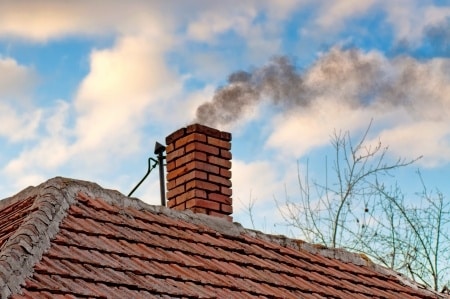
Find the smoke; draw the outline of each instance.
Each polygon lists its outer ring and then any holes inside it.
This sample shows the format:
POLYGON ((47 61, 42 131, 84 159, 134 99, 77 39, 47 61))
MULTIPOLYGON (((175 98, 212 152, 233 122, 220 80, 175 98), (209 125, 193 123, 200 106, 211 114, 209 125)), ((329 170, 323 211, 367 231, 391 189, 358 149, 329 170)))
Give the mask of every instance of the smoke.
POLYGON ((423 116, 435 104, 445 109, 437 112, 428 113, 428 117, 442 117, 442 113, 450 110, 449 94, 450 68, 450 60, 440 59, 422 62, 410 57, 400 57, 389 59, 375 51, 365 53, 357 49, 344 49, 335 46, 328 52, 322 55, 307 69, 302 71, 296 68, 292 60, 285 56, 272 58, 267 65, 248 72, 244 71, 238 71, 230 75, 225 86, 218 89, 210 102, 204 103, 197 108, 195 121, 211 126, 225 125, 233 123, 245 116, 245 112, 265 101, 289 111, 300 109, 307 109, 311 105, 319 101, 334 101, 351 107, 355 109, 376 106, 382 109, 389 109, 400 106, 414 114, 423 116))
POLYGON ((212 126, 228 124, 240 119, 244 114, 246 110, 258 104, 264 99, 268 99, 274 104, 286 107, 294 105, 307 105, 307 98, 302 90, 302 78, 300 73, 298 73, 292 61, 286 56, 274 57, 267 65, 256 69, 251 72, 241 71, 234 72, 228 77, 227 84, 217 90, 212 100, 201 105, 197 109, 195 122, 201 123, 212 126))

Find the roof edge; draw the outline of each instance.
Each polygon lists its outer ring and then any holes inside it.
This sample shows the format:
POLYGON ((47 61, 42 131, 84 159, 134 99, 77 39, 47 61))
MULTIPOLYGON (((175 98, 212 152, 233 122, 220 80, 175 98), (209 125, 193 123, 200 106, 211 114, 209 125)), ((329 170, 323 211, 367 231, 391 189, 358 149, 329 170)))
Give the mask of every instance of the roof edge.
POLYGON ((382 274, 395 277, 403 284, 415 290, 436 295, 436 298, 449 298, 444 295, 417 282, 394 270, 375 263, 366 255, 362 253, 352 252, 342 248, 330 248, 320 244, 314 244, 298 239, 289 238, 283 235, 276 235, 266 234, 257 230, 245 229, 246 233, 254 237, 273 243, 296 250, 304 250, 310 253, 320 255, 324 257, 339 260, 345 263, 351 263, 359 266, 363 266, 382 274))
POLYGON ((68 196, 64 192, 68 180, 58 177, 49 180, 35 187, 29 187, 15 195, 9 198, 5 199, 7 204, 17 200, 31 196, 36 196, 31 208, 36 210, 26 217, 22 224, 7 241, 3 244, 0 257, 0 294, 1 298, 7 298, 12 294, 17 293, 20 289, 26 278, 32 275, 34 265, 40 260, 44 252, 49 249, 51 239, 53 239, 58 232, 60 223, 65 216, 69 207, 74 201, 74 197, 68 196))
POLYGON ((390 269, 374 263, 365 255, 337 248, 333 249, 280 235, 273 235, 254 230, 244 228, 237 222, 233 223, 221 218, 200 214, 196 214, 190 211, 176 211, 163 206, 156 206, 148 204, 136 198, 128 197, 118 191, 104 188, 95 183, 79 180, 60 177, 55 177, 35 187, 29 187, 14 196, 5 199, 8 204, 21 198, 32 196, 37 196, 32 206, 39 208, 29 215, 15 233, 4 244, 0 257, 0 276, 1 298, 8 298, 10 294, 18 292, 27 278, 32 275, 33 267, 41 258, 44 252, 50 248, 50 243, 59 231, 59 225, 66 215, 70 206, 75 203, 80 192, 92 198, 100 198, 110 204, 125 208, 134 208, 140 210, 146 210, 158 214, 163 214, 173 219, 179 219, 199 226, 208 231, 215 231, 221 234, 236 237, 244 234, 288 248, 296 250, 304 250, 310 253, 366 267, 383 274, 394 276, 406 285, 420 291, 433 293, 440 298, 445 298, 439 293, 425 287, 390 269), (10 277, 9 281, 5 281, 5 277, 10 277))

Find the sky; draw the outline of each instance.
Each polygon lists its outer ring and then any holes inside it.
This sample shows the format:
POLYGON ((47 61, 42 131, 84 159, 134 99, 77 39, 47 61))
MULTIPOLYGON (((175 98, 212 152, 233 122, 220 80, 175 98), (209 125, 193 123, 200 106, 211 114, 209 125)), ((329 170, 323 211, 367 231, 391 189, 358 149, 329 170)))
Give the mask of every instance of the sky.
MULTIPOLYGON (((269 232, 280 231, 281 218, 275 201, 295 197, 297 191, 297 167, 304 170, 307 160, 311 176, 323 177, 324 159, 330 155, 330 136, 335 132, 348 132, 358 138, 372 122, 367 141, 390 146, 388 159, 423 157, 413 165, 395 174, 411 195, 419 183, 415 175, 416 169, 420 169, 426 182, 450 196, 447 179, 450 175, 450 4, 447 0, 353 0, 331 1, 322 0, 172 1, 100 1, 18 1, 0 0, 0 181, 0 198, 8 197, 31 185, 36 185, 56 176, 94 181, 102 186, 128 194, 147 171, 147 159, 153 155, 155 141, 164 143, 165 137, 179 128, 195 122, 200 122, 232 133, 234 219, 247 227, 251 225, 246 210, 250 202, 254 202, 255 227, 269 232)), ((154 171, 134 195, 151 204, 160 204, 158 173, 154 171)))

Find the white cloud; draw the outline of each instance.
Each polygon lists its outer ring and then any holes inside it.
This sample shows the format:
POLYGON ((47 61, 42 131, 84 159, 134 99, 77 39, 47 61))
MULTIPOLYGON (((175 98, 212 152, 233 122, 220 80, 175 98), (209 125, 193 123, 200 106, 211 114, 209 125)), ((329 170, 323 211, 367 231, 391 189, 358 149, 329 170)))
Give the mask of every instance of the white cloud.
POLYGON ((346 0, 344 1, 335 1, 331 2, 327 1, 322 1, 322 2, 318 18, 316 19, 316 23, 320 25, 321 27, 332 30, 341 29, 347 20, 354 17, 363 15, 368 12, 371 7, 376 3, 376 0, 367 0, 363 1, 355 0, 346 0))
MULTIPOLYGON (((4 171, 8 176, 19 177, 28 173, 40 170, 48 170, 56 167, 67 161, 70 155, 70 151, 67 142, 68 134, 64 123, 66 120, 69 106, 66 102, 60 101, 55 105, 55 107, 46 111, 41 111, 43 115, 41 121, 46 128, 45 135, 40 138, 33 148, 23 150, 18 157, 10 161, 5 168, 4 171)), ((40 175, 30 176, 33 177, 41 177, 40 175)))
POLYGON ((0 55, 0 97, 8 99, 14 98, 15 101, 19 100, 28 94, 37 81, 37 76, 32 68, 27 67, 19 64, 14 59, 10 58, 2 58, 0 55))
POLYGON ((385 145, 390 145, 390 152, 394 155, 408 159, 414 159, 420 156, 424 156, 416 163, 425 167, 437 167, 450 162, 450 127, 448 122, 424 121, 419 121, 411 123, 401 124, 395 127, 384 130, 378 134, 385 145))
POLYGON ((450 17, 450 7, 435 6, 431 5, 432 6, 428 6, 424 12, 424 17, 423 26, 434 26, 438 25, 443 21, 450 17))
POLYGON ((277 227, 277 224, 283 223, 282 216, 276 206, 276 202, 282 207, 284 201, 288 199, 294 200, 298 196, 297 165, 294 160, 289 157, 280 156, 273 159, 249 162, 245 162, 237 159, 233 160, 232 172, 233 192, 233 214, 234 220, 239 222, 245 226, 251 228, 255 224, 255 229, 259 229, 269 232, 280 232, 281 227, 277 227), (252 215, 254 223, 251 223, 250 211, 252 215))
POLYGON ((44 41, 69 35, 123 34, 128 35, 150 33, 163 29, 167 32, 173 32, 176 28, 176 24, 193 21, 188 27, 189 36, 201 40, 208 39, 231 28, 240 29, 249 25, 252 17, 256 14, 259 8, 266 9, 269 17, 282 19, 294 9, 301 1, 292 0, 280 2, 276 1, 254 1, 246 2, 238 1, 228 2, 198 0, 194 1, 171 2, 136 0, 125 1, 113 0, 107 2, 101 1, 63 1, 43 0, 38 2, 30 0, 16 2, 0 2, 0 35, 25 38, 37 41, 44 41))
POLYGON ((187 28, 187 33, 190 38, 200 41, 213 42, 219 35, 228 31, 232 31, 246 38, 251 40, 256 37, 260 44, 264 41, 259 39, 260 34, 255 34, 254 30, 260 26, 256 19, 262 11, 266 17, 264 31, 266 39, 271 39, 273 36, 271 31, 275 29, 278 33, 278 23, 284 20, 291 14, 309 2, 309 1, 290 0, 280 1, 270 0, 264 1, 258 0, 256 1, 228 1, 224 2, 218 1, 198 1, 197 4, 203 3, 198 11, 198 16, 194 21, 190 22, 187 28))
POLYGON ((187 58, 192 65, 192 73, 189 75, 197 77, 195 79, 207 78, 214 82, 219 82, 224 80, 224 74, 230 73, 230 68, 229 61, 223 57, 223 53, 213 52, 206 52, 195 51, 195 52, 186 54, 187 58))
POLYGON ((11 58, 0 58, 0 96, 1 100, 0 107, 0 118, 2 121, 0 128, 0 137, 4 137, 10 141, 16 142, 22 140, 35 138, 41 115, 41 110, 31 107, 29 98, 33 88, 37 82, 38 77, 33 69, 23 65, 18 64, 17 61, 11 58))
POLYGON ((4 1, 0 3, 0 35, 25 38, 37 41, 44 41, 69 35, 89 35, 122 33, 126 34, 152 32, 156 29, 172 27, 169 16, 164 17, 163 11, 167 4, 137 0, 124 2, 115 0, 106 2, 102 1, 59 1, 45 0, 40 2, 32 1, 8 2, 4 1))
MULTIPOLYGON (((155 107, 166 101, 180 89, 180 80, 167 66, 164 59, 165 52, 170 45, 167 38, 161 37, 157 46, 151 44, 147 37, 121 37, 111 49, 95 50, 91 54, 90 71, 81 83, 72 103, 61 101, 56 102, 54 106, 41 111, 43 116, 40 122, 45 131, 40 134, 37 143, 25 149, 8 163, 4 171, 10 177, 20 177, 28 173, 52 173, 64 167, 74 167, 78 169, 90 167, 90 175, 106 172, 120 162, 121 157, 126 157, 141 149, 143 126, 150 124, 154 125, 160 111, 155 107)), ((20 121, 13 124, 12 120, 27 119, 12 116, 10 111, 4 111, 11 116, 11 125, 5 129, 12 129, 20 125, 20 121)), ((16 134, 21 132, 16 129, 16 134)))
POLYGON ((180 82, 176 75, 167 68, 164 58, 164 52, 170 45, 162 39, 156 46, 148 38, 134 37, 125 37, 120 39, 112 49, 96 50, 91 54, 91 66, 90 71, 81 84, 75 100, 75 105, 78 115, 76 129, 77 142, 75 146, 75 151, 84 153, 94 151, 101 155, 106 153, 125 154, 135 151, 139 143, 139 134, 141 126, 153 120, 157 115, 153 109, 157 103, 162 103, 178 91, 180 82))
POLYGON ((252 200, 257 201, 259 205, 272 199, 276 191, 283 185, 282 180, 280 183, 278 176, 279 174, 274 171, 274 166, 268 161, 264 161, 246 162, 235 159, 234 158, 232 167, 233 197, 233 207, 236 212, 243 212, 248 206, 249 201, 252 200))
POLYGON ((383 0, 382 3, 383 8, 387 14, 387 21, 393 25, 396 35, 397 41, 407 41, 413 45, 417 45, 426 32, 427 27, 437 25, 450 16, 450 8, 446 7, 441 7, 429 4, 429 1, 415 1, 403 0, 389 1, 383 0))
POLYGON ((378 114, 375 110, 367 109, 354 109, 347 104, 329 99, 317 100, 309 109, 303 109, 287 115, 281 115, 275 118, 273 125, 274 130, 267 141, 266 146, 269 148, 275 148, 280 150, 286 155, 294 159, 308 154, 312 150, 329 144, 330 138, 334 131, 347 131, 354 132, 365 128, 369 125, 371 118, 378 114))
POLYGON ((29 186, 36 186, 41 183, 49 179, 49 178, 44 175, 34 173, 36 174, 24 174, 14 179, 14 189, 11 188, 10 194, 12 194, 18 190, 21 190, 29 186))
POLYGON ((42 111, 40 109, 29 111, 22 111, 20 112, 12 106, 4 103, 0 103, 0 118, 2 122, 0 129, 0 137, 4 137, 10 141, 15 142, 30 139, 36 139, 36 131, 39 125, 42 111))
POLYGON ((294 158, 305 155, 313 149, 327 145, 333 130, 349 131, 353 135, 366 128, 372 118, 374 123, 372 134, 376 135, 381 133, 382 143, 396 149, 392 154, 412 158, 422 155, 427 157, 419 162, 429 166, 450 162, 448 135, 450 108, 450 83, 450 59, 434 59, 427 61, 419 61, 409 57, 401 57, 390 60, 375 52, 364 53, 360 52, 344 51, 336 48, 325 54, 307 71, 303 82, 305 91, 309 96, 310 103, 281 114, 273 120, 273 131, 266 144, 270 148, 282 149, 283 153, 294 158))
POLYGON ((181 108, 168 114, 166 120, 177 125, 182 124, 186 124, 190 123, 194 120, 197 108, 199 106, 203 103, 209 101, 212 97, 215 91, 215 87, 211 85, 206 85, 203 89, 192 92, 185 96, 184 100, 179 99, 179 107, 181 108))
POLYGON ((190 23, 187 29, 188 38, 189 37, 195 40, 204 41, 209 41, 216 38, 220 34, 230 30, 242 30, 250 25, 251 20, 255 17, 256 13, 255 11, 246 12, 246 11, 237 16, 233 14, 223 14, 223 12, 215 11, 203 14, 200 18, 200 20, 190 23), (251 13, 247 15, 247 13, 251 13))
MULTIPOLYGON (((73 163, 90 166, 92 172, 102 171, 139 150, 144 134, 142 127, 164 122, 175 128, 189 123, 198 104, 211 98, 213 87, 208 85, 201 91, 191 93, 182 90, 184 78, 168 66, 166 53, 175 52, 193 61, 199 73, 204 70, 207 78, 217 80, 231 67, 223 52, 191 53, 185 43, 193 40, 222 46, 221 34, 231 32, 239 36, 245 51, 231 54, 248 59, 249 64, 259 62, 282 49, 281 35, 284 20, 294 12, 313 1, 246 1, 224 2, 210 1, 168 2, 128 1, 88 2, 23 1, 0 4, 0 37, 11 36, 43 42, 72 35, 111 35, 117 39, 112 48, 92 50, 90 57, 90 71, 81 83, 74 99, 57 105, 53 110, 40 110, 23 113, 11 105, 0 104, 0 115, 3 123, 0 134, 14 141, 35 138, 38 127, 45 129, 36 145, 24 149, 7 167, 7 173, 21 178, 33 168, 33 173, 45 173, 73 163), (74 117, 73 122, 68 122, 69 114, 74 117), (187 37, 180 35, 187 30, 187 37)), ((266 147, 281 149, 290 161, 328 143, 330 134, 336 129, 349 130, 364 129, 373 117, 378 128, 386 144, 399 142, 394 152, 404 156, 414 146, 414 151, 427 157, 429 165, 436 165, 437 161, 449 161, 448 153, 449 77, 449 63, 446 59, 423 62, 402 58, 391 61, 376 51, 356 54, 337 49, 332 49, 340 60, 330 60, 313 66, 305 76, 305 86, 321 92, 311 94, 312 105, 277 116, 273 121, 274 130, 267 142, 266 147), (359 106, 359 93, 371 79, 380 74, 385 77, 376 81, 382 85, 389 78, 404 86, 400 93, 385 91, 374 100, 378 104, 359 106), (403 98, 411 102, 385 105, 386 99, 403 98), (426 135, 423 143, 417 141, 412 131, 426 135), (362 68, 356 70, 352 60, 356 57, 362 68), (336 72, 337 76, 329 76, 329 70, 336 72), (426 133, 426 129, 434 130, 432 134, 426 133)), ((375 6, 386 10, 399 38, 413 38, 428 26, 436 24, 450 15, 446 9, 397 1, 392 2, 360 1, 321 2, 317 22, 324 28, 341 28, 352 18, 365 14, 375 6)), ((233 174, 236 184, 235 195, 245 201, 252 190, 252 196, 259 198, 273 194, 283 181, 272 172, 272 166, 265 162, 246 163, 234 161, 233 174)), ((32 70, 9 58, 0 60, 0 95, 16 96, 31 88, 37 79, 32 70)), ((260 118, 260 111, 256 108, 246 116, 246 120, 260 118)), ((329 52, 320 57, 331 57, 329 52)))

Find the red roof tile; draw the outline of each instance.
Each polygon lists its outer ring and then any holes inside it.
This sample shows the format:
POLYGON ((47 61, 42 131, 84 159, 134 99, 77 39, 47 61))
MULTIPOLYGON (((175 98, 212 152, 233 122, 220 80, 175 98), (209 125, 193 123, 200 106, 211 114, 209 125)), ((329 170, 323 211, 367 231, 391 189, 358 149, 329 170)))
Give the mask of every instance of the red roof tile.
POLYGON ((351 253, 317 248, 309 244, 279 236, 272 236, 249 230, 225 220, 191 213, 173 211, 163 207, 153 207, 110 190, 105 190, 92 183, 56 178, 35 188, 29 189, 4 202, 0 202, 0 282, 2 298, 149 298, 154 297, 171 298, 175 297, 194 298, 445 298, 445 296, 421 288, 395 273, 375 265, 351 253))
POLYGON ((16 201, 10 204, 9 203, 10 200, 5 199, 0 206, 1 211, 0 224, 0 248, 7 239, 20 227, 27 215, 28 215, 32 212, 31 209, 33 203, 34 197, 30 197, 24 199, 20 201, 16 201))

